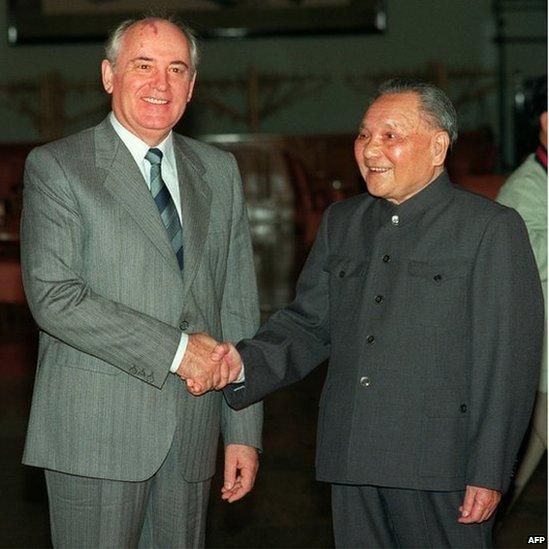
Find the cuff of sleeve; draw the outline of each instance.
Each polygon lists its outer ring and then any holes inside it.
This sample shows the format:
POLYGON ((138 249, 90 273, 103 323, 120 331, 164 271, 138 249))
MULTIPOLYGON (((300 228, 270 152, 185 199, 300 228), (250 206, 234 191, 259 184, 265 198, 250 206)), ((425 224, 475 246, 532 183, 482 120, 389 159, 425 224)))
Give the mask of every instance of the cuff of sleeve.
POLYGON ((238 376, 234 383, 243 383, 245 380, 245 371, 244 364, 242 364, 242 367, 238 376))
POLYGON ((179 344, 177 349, 172 363, 169 370, 173 373, 176 373, 179 367, 185 353, 187 346, 189 338, 188 334, 182 333, 179 344))

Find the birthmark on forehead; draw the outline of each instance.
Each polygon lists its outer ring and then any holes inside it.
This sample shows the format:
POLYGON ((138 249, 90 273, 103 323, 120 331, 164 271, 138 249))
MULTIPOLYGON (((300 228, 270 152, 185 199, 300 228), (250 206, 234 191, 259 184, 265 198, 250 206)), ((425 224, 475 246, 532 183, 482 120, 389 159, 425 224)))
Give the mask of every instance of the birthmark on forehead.
POLYGON ((153 34, 158 35, 159 30, 158 29, 158 23, 155 21, 150 21, 144 24, 144 28, 151 31, 153 34))

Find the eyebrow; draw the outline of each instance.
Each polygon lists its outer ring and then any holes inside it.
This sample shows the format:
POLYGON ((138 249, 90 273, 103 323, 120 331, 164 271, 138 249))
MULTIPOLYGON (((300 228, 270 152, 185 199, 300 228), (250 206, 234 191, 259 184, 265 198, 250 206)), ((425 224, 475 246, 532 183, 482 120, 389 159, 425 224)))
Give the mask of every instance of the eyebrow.
MULTIPOLYGON (((143 56, 139 56, 132 59, 131 60, 132 63, 140 61, 154 62, 154 59, 149 57, 143 56)), ((175 60, 170 62, 170 65, 175 65, 184 66, 187 68, 190 66, 185 62, 181 60, 175 60)))
MULTIPOLYGON (((385 122, 383 125, 386 129, 387 127, 391 128, 400 128, 402 127, 401 123, 399 126, 399 124, 392 121, 387 121, 389 122, 385 122)), ((362 123, 361 123, 358 128, 359 131, 362 131, 366 129, 366 126, 362 123)))

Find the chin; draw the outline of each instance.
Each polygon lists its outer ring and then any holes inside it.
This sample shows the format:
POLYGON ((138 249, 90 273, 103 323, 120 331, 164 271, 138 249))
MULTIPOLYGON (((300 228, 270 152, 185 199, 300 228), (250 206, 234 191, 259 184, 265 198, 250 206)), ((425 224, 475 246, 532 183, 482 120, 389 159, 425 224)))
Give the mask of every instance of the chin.
POLYGON ((377 184, 366 180, 366 187, 369 193, 373 196, 381 198, 383 197, 383 185, 377 184))

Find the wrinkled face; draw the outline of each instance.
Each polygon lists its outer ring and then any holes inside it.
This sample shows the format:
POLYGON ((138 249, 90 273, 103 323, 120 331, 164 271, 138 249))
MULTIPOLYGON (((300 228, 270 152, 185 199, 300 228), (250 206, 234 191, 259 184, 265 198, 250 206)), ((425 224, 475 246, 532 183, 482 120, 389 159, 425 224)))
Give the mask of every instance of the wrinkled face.
POLYGON ((112 108, 118 120, 130 131, 151 146, 155 146, 165 138, 184 113, 187 104, 191 99, 195 78, 191 68, 191 57, 187 39, 177 27, 165 21, 156 20, 146 23, 138 23, 129 28, 123 36, 118 57, 113 67, 107 59, 102 62, 102 73, 104 89, 112 96, 112 108))
POLYGON ((358 136, 355 141, 355 158, 368 190, 374 196, 384 198, 396 204, 400 204, 415 194, 438 176, 443 170, 443 165, 449 143, 447 132, 432 127, 421 110, 419 97, 415 92, 383 95, 374 102, 367 111, 361 124, 358 136))

